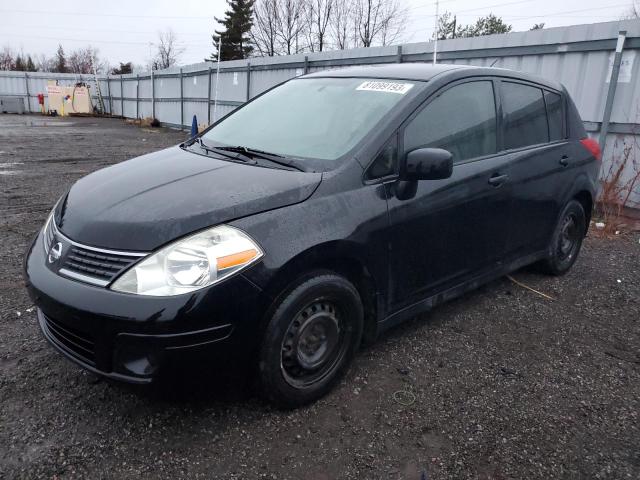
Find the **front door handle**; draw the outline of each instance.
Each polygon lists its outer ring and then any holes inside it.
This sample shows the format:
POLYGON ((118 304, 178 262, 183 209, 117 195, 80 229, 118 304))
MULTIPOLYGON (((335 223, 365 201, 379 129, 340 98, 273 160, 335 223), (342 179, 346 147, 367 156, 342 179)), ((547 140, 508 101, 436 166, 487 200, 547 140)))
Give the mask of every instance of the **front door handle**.
POLYGON ((496 187, 501 185, 507 180, 508 176, 509 175, 503 174, 494 174, 489 178, 488 183, 493 186, 497 186, 496 187))
POLYGON ((569 163, 569 158, 567 155, 563 155, 559 161, 560 164, 564 167, 566 167, 569 163))

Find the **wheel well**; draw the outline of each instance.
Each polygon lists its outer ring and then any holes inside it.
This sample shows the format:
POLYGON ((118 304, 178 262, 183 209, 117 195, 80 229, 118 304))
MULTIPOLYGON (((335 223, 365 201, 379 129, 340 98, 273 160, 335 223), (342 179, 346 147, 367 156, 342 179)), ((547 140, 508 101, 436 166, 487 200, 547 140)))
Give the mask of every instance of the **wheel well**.
MULTIPOLYGON (((369 344, 374 340, 377 332, 377 320, 378 300, 376 287, 373 278, 363 264, 355 258, 346 256, 331 256, 315 254, 302 255, 294 259, 284 266, 267 288, 266 293, 274 300, 273 307, 293 283, 297 283, 312 271, 325 270, 331 271, 344 277, 356 287, 363 303, 364 315, 363 344, 369 344)), ((270 308, 267 317, 269 317, 273 308, 270 308)))
POLYGON ((590 192, 584 190, 577 193, 573 198, 580 202, 585 212, 586 220, 586 224, 587 230, 591 218, 593 206, 593 200, 590 192))

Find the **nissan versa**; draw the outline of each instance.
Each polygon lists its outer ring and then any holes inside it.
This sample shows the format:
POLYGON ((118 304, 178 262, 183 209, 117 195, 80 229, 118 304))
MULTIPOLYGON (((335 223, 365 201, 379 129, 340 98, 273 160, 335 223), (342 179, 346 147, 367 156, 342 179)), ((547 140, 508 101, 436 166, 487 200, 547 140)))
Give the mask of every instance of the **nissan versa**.
POLYGON ((362 341, 370 341, 383 330, 492 279, 534 262, 553 276, 567 272, 576 259, 589 224, 600 158, 599 144, 587 137, 576 109, 566 90, 557 83, 507 70, 446 65, 404 64, 391 66, 359 67, 316 73, 296 78, 264 93, 183 144, 108 167, 82 178, 60 199, 28 251, 25 262, 26 282, 44 335, 62 354, 90 371, 121 381, 147 383, 155 379, 173 363, 226 369, 236 361, 251 359, 264 395, 278 405, 292 407, 313 401, 327 392, 344 373, 362 341))

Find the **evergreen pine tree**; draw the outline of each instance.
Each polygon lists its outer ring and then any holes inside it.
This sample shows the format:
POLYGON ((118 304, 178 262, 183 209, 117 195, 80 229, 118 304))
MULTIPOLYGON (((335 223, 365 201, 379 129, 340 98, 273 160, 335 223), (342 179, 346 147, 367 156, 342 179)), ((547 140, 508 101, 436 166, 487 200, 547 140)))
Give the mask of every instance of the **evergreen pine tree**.
POLYGON ((67 73, 68 71, 66 61, 66 57, 63 48, 60 43, 54 60, 54 66, 53 71, 59 73, 67 73))
POLYGON ((28 55, 26 65, 26 71, 33 72, 34 72, 37 70, 33 61, 31 55, 28 55))
POLYGON ((249 33, 253 24, 253 12, 254 0, 227 0, 229 8, 225 13, 224 19, 215 18, 216 22, 221 23, 223 30, 215 30, 215 34, 211 36, 215 50, 212 54, 209 60, 217 61, 218 54, 217 49, 219 40, 222 36, 220 56, 221 60, 234 60, 248 58, 254 49, 250 42, 249 33))
POLYGON ((21 55, 19 55, 16 57, 15 64, 13 70, 16 71, 25 71, 25 64, 23 59, 21 55))

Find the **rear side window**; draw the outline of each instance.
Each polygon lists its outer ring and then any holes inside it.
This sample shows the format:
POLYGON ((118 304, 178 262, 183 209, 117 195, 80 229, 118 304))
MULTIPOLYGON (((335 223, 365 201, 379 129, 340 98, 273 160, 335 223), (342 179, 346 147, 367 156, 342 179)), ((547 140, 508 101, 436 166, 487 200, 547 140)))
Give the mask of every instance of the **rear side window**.
POLYGON ((457 85, 447 90, 428 104, 406 127, 404 133, 404 150, 406 154, 415 149, 428 147, 445 149, 452 153, 454 163, 468 159, 496 153, 496 114, 492 81, 475 81, 457 85))
POLYGON ((549 136, 545 104, 542 90, 532 86, 508 82, 501 82, 504 118, 504 135, 505 149, 512 149, 549 142, 549 136))
POLYGON ((560 140, 564 138, 563 129, 563 120, 562 97, 558 94, 545 90, 544 95, 548 119, 550 141, 560 140))

